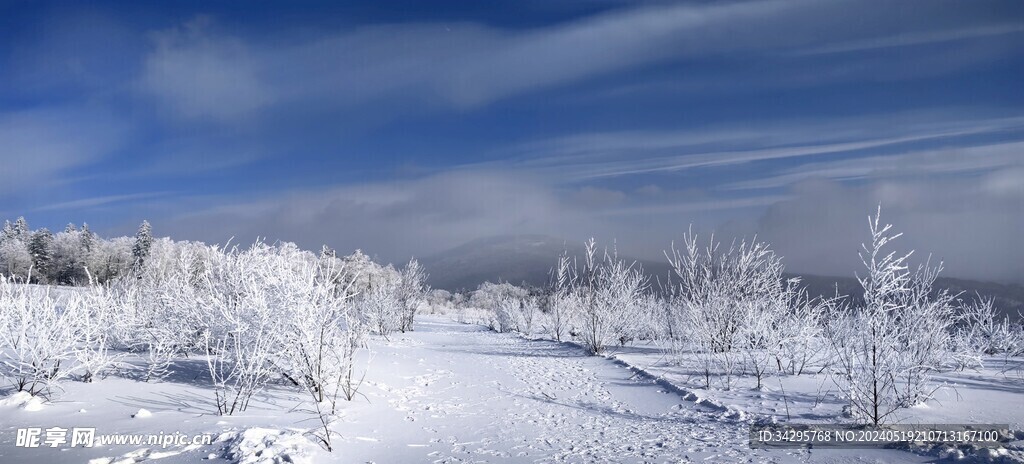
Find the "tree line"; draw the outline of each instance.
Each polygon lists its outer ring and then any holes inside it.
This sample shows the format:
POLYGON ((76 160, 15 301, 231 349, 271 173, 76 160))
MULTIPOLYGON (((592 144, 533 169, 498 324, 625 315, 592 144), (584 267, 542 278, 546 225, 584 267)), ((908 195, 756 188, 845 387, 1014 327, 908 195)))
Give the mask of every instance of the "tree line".
POLYGON ((12 222, 7 219, 0 233, 0 275, 27 283, 63 285, 87 285, 91 278, 94 282, 105 283, 140 267, 144 262, 153 243, 152 229, 148 221, 143 221, 134 237, 118 237, 106 240, 90 230, 87 223, 80 227, 69 223, 64 230, 55 234, 45 227, 33 231, 23 216, 12 222))

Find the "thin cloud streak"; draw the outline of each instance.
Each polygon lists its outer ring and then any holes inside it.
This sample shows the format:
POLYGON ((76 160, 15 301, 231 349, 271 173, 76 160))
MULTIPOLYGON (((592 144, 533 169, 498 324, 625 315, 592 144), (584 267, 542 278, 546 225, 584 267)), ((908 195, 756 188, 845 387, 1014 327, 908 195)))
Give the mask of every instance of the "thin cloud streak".
POLYGON ((726 184, 720 188, 727 190, 769 189, 782 187, 809 179, 824 178, 839 180, 849 180, 871 178, 877 179, 884 178, 913 177, 946 175, 1005 169, 1024 166, 1024 142, 1003 143, 965 147, 943 148, 890 155, 869 156, 829 162, 811 163, 785 170, 780 174, 762 178, 726 184))
POLYGON ((625 208, 618 208, 601 211, 596 214, 603 216, 619 216, 665 214, 685 213, 690 212, 710 212, 767 206, 793 198, 789 195, 763 195, 754 197, 714 199, 710 200, 683 202, 668 204, 633 206, 625 208))
POLYGON ((48 205, 32 209, 36 212, 96 207, 147 199, 157 198, 171 194, 173 192, 150 192, 148 193, 142 193, 104 196, 88 198, 58 203, 48 205))
POLYGON ((1017 23, 1009 23, 1005 24, 991 25, 939 31, 931 31, 916 33, 903 33, 893 36, 881 37, 827 45, 789 52, 784 55, 791 56, 803 56, 855 52, 878 49, 921 45, 1013 34, 1024 32, 1024 25, 1017 23))
POLYGON ((26 188, 43 186, 52 187, 66 182, 73 170, 92 164, 105 158, 125 143, 127 132, 126 124, 103 111, 79 107, 54 107, 43 109, 0 113, 0 176, 0 198, 18 193, 26 188))
MULTIPOLYGON (((577 182, 597 179, 743 164, 747 163, 859 152, 921 142, 945 142, 956 146, 973 143, 955 139, 968 136, 1018 134, 1024 129, 1024 118, 1000 118, 959 124, 938 123, 933 126, 909 130, 910 134, 830 143, 807 143, 813 140, 823 141, 838 140, 855 134, 830 133, 828 128, 842 125, 833 123, 811 125, 795 122, 783 127, 773 127, 763 131, 749 130, 727 130, 666 132, 656 133, 617 132, 571 136, 543 142, 532 143, 520 149, 529 153, 511 160, 471 164, 466 168, 509 166, 528 171, 548 174, 566 181, 577 182), (707 151, 709 145, 744 146, 777 146, 771 148, 719 150, 707 151), (667 156, 665 152, 689 152, 667 156)), ((856 136, 875 135, 865 128, 856 136)))

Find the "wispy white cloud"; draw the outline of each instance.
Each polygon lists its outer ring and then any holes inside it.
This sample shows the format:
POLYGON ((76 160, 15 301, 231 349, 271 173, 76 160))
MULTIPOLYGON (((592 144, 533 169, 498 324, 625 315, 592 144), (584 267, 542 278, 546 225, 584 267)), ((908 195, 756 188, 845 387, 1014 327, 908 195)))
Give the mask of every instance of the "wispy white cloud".
POLYGON ((867 159, 861 165, 866 165, 884 158, 870 157, 873 150, 924 142, 942 142, 952 147, 977 145, 985 142, 965 141, 966 136, 1010 134, 1024 132, 1024 118, 1014 117, 998 118, 958 119, 921 113, 815 121, 799 120, 779 122, 760 127, 715 128, 704 130, 617 132, 579 134, 526 144, 513 150, 517 158, 471 165, 475 167, 504 165, 541 173, 569 181, 582 181, 603 178, 682 171, 701 168, 719 167, 774 160, 791 159, 795 162, 813 162, 819 156, 852 153, 867 159))
POLYGON ((127 135, 127 125, 107 112, 93 108, 67 107, 50 108, 0 113, 0 198, 27 189, 46 189, 67 182, 73 175, 73 170, 100 160, 125 143, 127 135))
MULTIPOLYGON (((139 86, 181 117, 227 121, 244 120, 288 103, 354 105, 385 99, 471 109, 498 100, 648 66, 709 58, 744 61, 753 55, 768 59, 789 51, 800 50, 808 57, 828 51, 877 48, 899 44, 944 42, 959 37, 987 36, 1015 31, 973 8, 918 2, 912 8, 902 5, 879 4, 866 8, 855 2, 818 2, 803 0, 771 0, 721 3, 652 4, 624 7, 567 22, 526 29, 501 29, 473 23, 415 23, 370 25, 316 36, 305 30, 265 37, 246 37, 226 31, 203 17, 181 27, 154 34, 155 47, 146 59, 139 86), (846 19, 852 9, 859 13, 855 28, 846 19)), ((948 63, 957 59, 941 51, 921 52, 920 60, 901 66, 907 59, 885 62, 887 68, 919 72, 923 62, 948 63)), ((982 59, 999 60, 999 54, 982 59)), ((836 78, 850 78, 843 71, 836 78)))
POLYGON ((150 192, 146 193, 141 193, 117 195, 111 195, 86 198, 63 202, 51 204, 35 208, 31 211, 40 212, 45 211, 75 209, 80 208, 91 208, 141 200, 155 198, 167 195, 170 192, 150 192))
POLYGON ((793 198, 788 195, 761 195, 754 197, 724 198, 707 199, 694 201, 677 201, 668 203, 635 205, 629 207, 609 209, 601 211, 597 214, 609 216, 669 215, 674 214, 699 212, 703 213, 750 208, 759 208, 793 198))
POLYGON ((867 156, 833 161, 808 163, 797 167, 785 169, 778 174, 722 185, 723 189, 763 189, 784 187, 806 180, 819 178, 836 180, 875 179, 934 176, 983 172, 1024 166, 1024 141, 961 147, 948 147, 886 155, 867 156))
POLYGON ((880 37, 816 46, 785 53, 791 56, 801 56, 853 52, 898 47, 941 43, 987 37, 1019 34, 1024 32, 1024 25, 1017 23, 996 24, 944 30, 903 33, 890 36, 880 37))
POLYGON ((245 116, 274 102, 277 90, 262 81, 260 74, 264 66, 242 41, 228 37, 209 38, 204 35, 209 19, 202 16, 178 28, 154 34, 155 49, 145 60, 140 85, 155 94, 176 113, 188 118, 229 120, 245 116))

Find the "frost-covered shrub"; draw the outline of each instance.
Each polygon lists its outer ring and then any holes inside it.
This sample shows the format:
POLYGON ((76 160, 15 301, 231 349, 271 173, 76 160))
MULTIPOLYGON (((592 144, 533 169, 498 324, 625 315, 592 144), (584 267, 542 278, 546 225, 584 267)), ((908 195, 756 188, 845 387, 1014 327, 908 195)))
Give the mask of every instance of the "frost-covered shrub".
POLYGON ((363 378, 356 378, 355 353, 364 344, 365 326, 355 306, 349 303, 351 293, 344 283, 344 264, 331 256, 323 254, 318 261, 288 272, 278 274, 281 285, 290 289, 289 300, 280 305, 281 309, 279 331, 273 341, 281 354, 272 358, 272 363, 282 371, 283 376, 308 394, 309 410, 315 414, 320 426, 315 435, 327 449, 331 451, 333 433, 330 427, 337 415, 339 399, 352 400, 356 394, 363 378))
POLYGON ((598 257, 595 239, 590 239, 585 245, 585 251, 582 268, 574 286, 578 308, 574 313, 576 317, 574 325, 578 330, 578 339, 585 349, 592 354, 600 354, 610 345, 615 343, 637 323, 635 315, 637 305, 646 288, 646 280, 638 266, 627 263, 612 253, 605 252, 602 259, 598 257))
POLYGON ((15 277, 0 277, 0 375, 11 381, 17 391, 25 391, 33 395, 47 394, 64 379, 73 378, 87 382, 103 377, 117 362, 120 357, 113 348, 112 340, 119 325, 116 316, 121 308, 109 288, 99 285, 73 290, 31 286, 14 282, 15 277))
POLYGON ((517 330, 521 333, 527 335, 533 334, 535 323, 538 314, 540 310, 541 298, 537 295, 529 295, 519 301, 517 317, 517 330))
POLYGON ((113 341, 122 349, 143 354, 146 359, 146 368, 143 374, 144 381, 168 375, 170 364, 175 357, 191 352, 199 352, 204 342, 203 333, 211 317, 208 313, 214 310, 207 306, 212 286, 210 270, 224 257, 221 249, 190 242, 173 242, 168 239, 158 239, 152 243, 147 259, 133 273, 120 277, 112 283, 111 290, 118 303, 113 341))
POLYGON ((956 332, 955 343, 959 350, 961 355, 991 355, 1002 354, 1010 356, 1017 356, 1024 353, 1024 333, 1019 325, 1011 323, 1008 316, 998 318, 993 298, 979 298, 960 307, 961 324, 956 332))
POLYGON ((507 292, 500 296, 495 307, 495 329, 499 332, 509 332, 519 330, 518 317, 519 310, 525 297, 525 290, 516 288, 524 293, 516 292, 507 292))
POLYGON ((352 374, 352 356, 362 344, 367 325, 363 315, 349 303, 355 274, 345 273, 345 261, 326 253, 317 257, 290 244, 269 245, 259 242, 246 249, 211 247, 205 245, 154 240, 145 259, 132 275, 121 278, 113 289, 123 308, 118 314, 116 339, 124 348, 146 354, 149 360, 146 379, 166 373, 173 357, 194 352, 206 357, 219 414, 232 414, 246 409, 249 399, 275 377, 283 377, 307 391, 318 405, 341 394, 350 399, 359 384, 352 374))
POLYGON ((104 376, 117 365, 121 355, 113 349, 113 339, 116 333, 117 321, 116 315, 123 308, 109 287, 94 284, 78 294, 83 301, 79 308, 79 314, 75 317, 76 340, 75 359, 78 363, 73 370, 83 382, 90 382, 104 376))
POLYGON ((777 318, 776 328, 780 333, 777 343, 776 361, 779 372, 786 372, 791 375, 802 375, 810 367, 828 363, 828 349, 823 339, 822 324, 828 308, 841 298, 837 296, 831 299, 810 298, 804 290, 789 288, 790 304, 777 318))
POLYGON ((486 320, 481 321, 491 329, 500 332, 519 331, 519 317, 521 302, 530 295, 526 289, 507 283, 498 283, 484 282, 473 293, 468 304, 475 308, 484 308, 487 312, 486 320))
POLYGON ((0 278, 0 367, 3 377, 10 381, 17 391, 25 391, 32 395, 46 394, 60 381, 71 375, 78 343, 76 328, 77 320, 83 311, 81 298, 74 294, 60 299, 50 293, 50 288, 37 288, 14 283, 12 278, 0 278))
POLYGON ((295 309, 289 307, 298 295, 290 287, 293 267, 301 264, 304 260, 297 256, 298 250, 290 247, 272 247, 258 243, 244 251, 233 249, 215 254, 209 265, 207 277, 200 288, 199 296, 206 311, 203 315, 202 348, 208 362, 209 373, 214 386, 218 413, 229 415, 246 409, 249 399, 275 375, 272 360, 279 353, 282 319, 295 309), (294 262, 288 259, 289 255, 300 258, 294 262))
POLYGON ((429 289, 426 284, 427 275, 424 269, 419 264, 417 260, 411 259, 400 272, 400 283, 398 287, 397 295, 401 305, 401 315, 399 329, 402 333, 413 330, 415 315, 424 299, 425 294, 429 289))
POLYGON ((700 247, 696 233, 688 232, 684 237, 684 247, 680 250, 673 247, 669 260, 679 281, 679 291, 675 300, 681 313, 693 313, 688 318, 690 322, 699 324, 689 333, 701 347, 713 352, 727 352, 733 349, 739 341, 736 335, 741 331, 751 312, 762 310, 775 311, 779 299, 786 297, 781 258, 772 251, 766 243, 756 241, 735 243, 723 252, 719 252, 720 244, 712 237, 706 246, 700 247))
POLYGON ((666 326, 665 317, 668 311, 667 307, 667 300, 660 295, 652 292, 643 294, 634 307, 634 312, 631 316, 636 321, 623 327, 618 341, 623 345, 628 342, 636 340, 653 341, 666 339, 666 326))
POLYGON ((401 327, 404 307, 398 295, 400 282, 396 271, 392 278, 384 277, 377 280, 371 280, 369 286, 360 294, 356 295, 354 304, 361 308, 362 313, 372 330, 386 338, 401 327))
POLYGON ((573 287, 575 280, 575 269, 570 257, 566 252, 558 257, 556 266, 552 269, 548 292, 544 300, 545 306, 543 325, 546 332, 557 341, 561 341, 564 336, 570 331, 572 321, 574 317, 574 312, 578 305, 573 287))
POLYGON ((677 281, 665 321, 671 342, 678 356, 691 352, 696 356, 706 385, 710 387, 712 377, 721 376, 725 389, 730 387, 734 376, 744 360, 760 380, 768 371, 768 362, 777 359, 783 338, 782 317, 789 312, 796 291, 794 283, 784 280, 781 258, 772 251, 766 243, 754 241, 734 243, 723 251, 712 235, 707 245, 701 246, 696 235, 689 231, 684 237, 682 250, 674 247, 667 255, 677 281))
POLYGON ((425 298, 426 310, 428 314, 450 314, 454 313, 457 305, 453 300, 454 295, 449 291, 441 289, 433 289, 426 293, 425 298))

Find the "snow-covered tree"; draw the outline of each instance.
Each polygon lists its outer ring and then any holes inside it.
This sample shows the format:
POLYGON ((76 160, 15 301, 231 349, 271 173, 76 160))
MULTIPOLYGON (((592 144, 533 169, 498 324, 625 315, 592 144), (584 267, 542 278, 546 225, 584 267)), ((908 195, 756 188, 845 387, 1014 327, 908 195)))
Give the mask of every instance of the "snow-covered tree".
POLYGON ((777 366, 780 372, 787 372, 792 375, 802 375, 809 366, 816 364, 827 363, 828 351, 822 340, 822 326, 829 307, 842 298, 837 295, 831 298, 810 298, 804 289, 794 289, 791 285, 788 309, 778 316, 777 327, 779 333, 777 350, 775 354, 777 366))
POLYGON ((8 220, 5 220, 4 225, 2 229, 0 229, 0 245, 2 245, 4 241, 9 240, 16 238, 16 235, 13 224, 8 220))
POLYGON ((635 320, 633 316, 636 307, 646 287, 646 280, 637 265, 628 263, 618 258, 615 253, 603 252, 603 258, 597 256, 596 240, 591 239, 586 242, 582 268, 576 287, 578 306, 576 326, 579 332, 578 337, 584 348, 593 354, 600 354, 611 344, 616 342, 635 320))
MULTIPOLYGON (((400 298, 400 278, 396 272, 392 275, 387 273, 379 275, 374 279, 369 280, 368 285, 355 299, 354 305, 361 308, 362 313, 372 330, 386 338, 391 334, 399 329, 402 324, 404 306, 400 298)), ((389 265, 388 269, 394 271, 389 265)))
POLYGON ((80 249, 83 253, 83 261, 87 261, 87 256, 93 249, 94 244, 97 239, 96 235, 90 230, 87 223, 84 223, 80 232, 80 249))
POLYGON ((961 306, 959 319, 963 322, 956 332, 956 340, 958 348, 956 355, 972 358, 961 363, 971 365, 981 365, 981 355, 1005 354, 1011 356, 1018 356, 1024 352, 1024 335, 1019 324, 1012 324, 1008 316, 998 317, 994 299, 981 297, 979 294, 975 299, 961 306))
POLYGON ((530 295, 526 289, 507 283, 499 283, 483 282, 473 293, 469 302, 470 306, 487 310, 488 312, 487 320, 479 321, 485 324, 492 330, 500 332, 519 331, 522 324, 519 319, 522 311, 522 302, 530 295))
POLYGON ((880 224, 880 207, 875 216, 869 218, 871 242, 862 246, 861 259, 867 271, 864 277, 858 278, 864 291, 863 307, 836 311, 829 315, 828 337, 835 351, 839 369, 836 377, 843 388, 854 415, 871 424, 887 422, 898 410, 915 405, 930 398, 932 390, 928 383, 929 378, 943 363, 950 328, 953 296, 944 291, 932 292, 932 286, 941 266, 933 269, 924 264, 915 274, 910 272, 906 263, 912 252, 901 255, 887 249, 890 243, 903 234, 890 232, 893 226, 880 224))
POLYGON ((13 236, 24 241, 28 241, 31 230, 26 219, 22 216, 17 218, 12 228, 13 236))
POLYGON ((343 275, 338 277, 351 291, 352 295, 359 295, 366 291, 370 286, 371 280, 381 280, 383 274, 390 274, 393 269, 386 271, 383 266, 375 262, 368 256, 358 249, 351 254, 340 258, 343 275))
POLYGON ((70 224, 65 231, 57 234, 53 237, 50 273, 50 282, 60 285, 83 285, 88 283, 87 268, 86 261, 88 257, 87 253, 83 248, 83 232, 79 231, 70 224))
POLYGON ((23 280, 27 277, 32 266, 32 257, 29 251, 26 243, 16 236, 13 236, 4 240, 0 245, 0 274, 12 278, 23 280))
POLYGON ((142 267, 146 259, 150 253, 150 249, 153 243, 152 228, 148 221, 143 220, 135 236, 135 240, 132 247, 133 266, 137 269, 142 267))
POLYGON ((400 272, 399 300, 402 306, 402 316, 400 322, 399 329, 402 333, 413 330, 415 315, 424 296, 428 289, 426 282, 427 274, 417 260, 412 258, 400 272))
POLYGON ((666 320, 676 352, 691 350, 697 354, 706 386, 710 387, 712 376, 721 375, 725 389, 729 388, 741 362, 757 363, 755 375, 765 374, 767 360, 772 358, 778 342, 776 331, 780 314, 787 310, 791 292, 782 276, 783 268, 781 258, 772 251, 767 243, 742 240, 723 249, 713 235, 706 245, 701 245, 691 229, 684 236, 682 249, 673 246, 667 255, 677 283, 673 290, 670 312, 666 320), (758 359, 749 359, 755 353, 744 353, 748 349, 757 349, 758 359))
POLYGON ((507 287, 508 291, 503 292, 496 298, 494 310, 495 312, 495 322, 492 328, 500 332, 520 331, 520 325, 519 317, 523 303, 527 296, 526 290, 509 284, 507 287))
POLYGON ((43 228, 32 233, 28 245, 28 251, 32 259, 32 279, 39 282, 48 283, 51 270, 53 247, 53 235, 48 229, 43 228))
POLYGON ((568 334, 574 315, 573 311, 577 307, 576 294, 573 290, 575 279, 575 267, 567 252, 559 256, 555 266, 552 270, 547 297, 545 301, 546 310, 544 326, 546 331, 557 341, 561 341, 564 336, 568 334))
POLYGON ((454 307, 452 300, 452 293, 443 289, 433 289, 425 294, 425 302, 428 306, 428 310, 430 314, 441 313, 449 313, 454 307))
POLYGON ((85 262, 91 276, 100 284, 109 282, 127 273, 131 268, 133 262, 131 251, 134 240, 130 237, 119 237, 109 240, 96 240, 91 244, 91 249, 86 256, 85 262))

